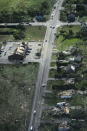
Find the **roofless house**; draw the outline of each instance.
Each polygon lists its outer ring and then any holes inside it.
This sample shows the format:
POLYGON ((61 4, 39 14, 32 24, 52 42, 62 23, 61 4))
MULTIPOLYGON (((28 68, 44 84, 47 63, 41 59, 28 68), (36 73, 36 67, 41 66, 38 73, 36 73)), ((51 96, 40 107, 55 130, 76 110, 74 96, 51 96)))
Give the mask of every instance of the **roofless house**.
POLYGON ((8 58, 10 61, 15 60, 23 60, 26 56, 26 54, 28 50, 28 44, 24 42, 22 42, 14 51, 9 57, 8 55, 8 58))

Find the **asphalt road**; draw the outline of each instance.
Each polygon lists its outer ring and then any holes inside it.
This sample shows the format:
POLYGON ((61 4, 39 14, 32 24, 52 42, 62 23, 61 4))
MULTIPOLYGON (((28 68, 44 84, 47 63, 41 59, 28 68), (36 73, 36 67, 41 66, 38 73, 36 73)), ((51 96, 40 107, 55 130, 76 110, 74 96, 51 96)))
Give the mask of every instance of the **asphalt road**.
MULTIPOLYGON (((31 126, 33 127, 33 131, 38 131, 38 128, 40 124, 40 120, 42 111, 42 106, 44 101, 43 96, 43 94, 46 88, 41 86, 43 85, 41 84, 47 84, 48 75, 49 71, 50 64, 52 52, 52 50, 55 38, 55 35, 54 35, 57 29, 57 26, 60 13, 59 12, 60 8, 62 4, 63 0, 59 1, 59 0, 58 1, 55 5, 56 5, 56 9, 52 11, 53 18, 50 18, 49 22, 47 26, 47 29, 43 45, 42 56, 41 55, 42 59, 42 62, 41 60, 39 71, 36 85, 36 89, 34 98, 32 110, 30 124, 28 130, 28 131, 32 131, 30 130, 31 126), (36 109, 36 114, 34 114, 34 112, 36 109)), ((59 25, 60 27, 60 24, 59 25)))
POLYGON ((25 26, 47 26, 48 22, 32 22, 26 23, 28 22, 23 22, 21 23, 0 23, 0 26, 3 27, 4 27, 17 26, 21 24, 25 26))

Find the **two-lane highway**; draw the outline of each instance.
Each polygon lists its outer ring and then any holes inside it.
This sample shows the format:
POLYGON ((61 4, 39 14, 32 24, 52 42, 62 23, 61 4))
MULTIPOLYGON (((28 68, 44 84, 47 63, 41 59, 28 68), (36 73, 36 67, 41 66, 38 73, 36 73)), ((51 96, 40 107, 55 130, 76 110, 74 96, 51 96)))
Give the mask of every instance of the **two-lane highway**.
POLYGON ((60 14, 59 11, 62 4, 63 0, 60 1, 58 0, 56 4, 55 5, 56 8, 55 8, 52 13, 53 15, 54 13, 53 18, 50 19, 48 24, 46 33, 43 45, 42 56, 41 55, 42 59, 40 65, 37 81, 36 85, 36 89, 34 98, 32 110, 30 124, 28 130, 29 131, 31 131, 31 127, 33 127, 33 131, 38 131, 38 128, 40 124, 40 120, 42 111, 42 105, 44 101, 43 96, 45 89, 46 88, 42 87, 43 84, 47 84, 48 75, 49 71, 50 64, 52 52, 52 50, 55 38, 55 33, 57 29, 56 26, 58 23, 58 19, 60 14), (36 114, 34 114, 34 111, 36 111, 36 114))

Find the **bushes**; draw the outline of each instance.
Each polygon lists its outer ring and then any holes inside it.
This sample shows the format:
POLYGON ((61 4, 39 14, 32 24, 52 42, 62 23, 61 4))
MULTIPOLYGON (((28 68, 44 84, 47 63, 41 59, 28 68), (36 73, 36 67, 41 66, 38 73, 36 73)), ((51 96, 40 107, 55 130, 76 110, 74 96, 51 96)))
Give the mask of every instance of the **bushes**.
POLYGON ((9 1, 7 7, 5 9, 5 3, 6 5, 7 0, 6 1, 6 2, 2 2, 2 0, 0 4, 1 4, 3 5, 2 10, 0 13, 0 20, 1 24, 3 22, 14 22, 12 23, 17 22, 19 22, 32 20, 33 16, 34 17, 39 13, 44 15, 48 15, 50 12, 51 8, 56 0, 50 0, 52 1, 46 0, 41 0, 43 1, 37 0, 26 0, 22 2, 20 1, 22 0, 19 0, 18 4, 16 1, 16 0, 15 1, 15 5, 13 0, 13 2, 12 2, 9 1), (10 2, 10 5, 9 3, 10 2))
POLYGON ((71 118, 80 119, 85 119, 87 116, 87 115, 86 111, 85 111, 81 109, 79 110, 75 110, 71 112, 70 116, 71 118))
POLYGON ((83 17, 83 16, 87 16, 87 5, 84 5, 87 4, 87 2, 85 2, 85 0, 66 0, 64 1, 63 6, 64 7, 63 13, 61 14, 61 19, 62 21, 65 21, 65 19, 67 17, 67 15, 73 12, 73 14, 75 14, 76 17, 78 16, 81 18, 81 17, 83 17), (76 5, 75 5, 76 4, 76 5), (66 13, 65 12, 66 12, 66 13), (65 13, 65 14, 64 14, 65 13))
POLYGON ((20 40, 24 38, 25 38, 25 32, 24 32, 20 30, 16 30, 13 34, 14 37, 17 41, 17 39, 20 40))
POLYGON ((66 12, 61 10, 60 15, 60 20, 66 22, 67 20, 67 13, 66 12))

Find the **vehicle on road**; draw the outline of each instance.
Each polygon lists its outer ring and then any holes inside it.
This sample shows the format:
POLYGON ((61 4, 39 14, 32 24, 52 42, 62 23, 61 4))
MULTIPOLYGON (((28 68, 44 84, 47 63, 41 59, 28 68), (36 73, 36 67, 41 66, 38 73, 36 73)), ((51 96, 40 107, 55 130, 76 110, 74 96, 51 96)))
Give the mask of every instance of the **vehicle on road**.
POLYGON ((56 6, 54 6, 54 9, 56 9, 56 6))
POLYGON ((33 114, 35 115, 36 114, 36 110, 34 110, 33 114))
POLYGON ((46 84, 42 84, 42 87, 46 87, 46 84))
POLYGON ((50 28, 54 29, 55 27, 54 26, 50 26, 50 28))
POLYGON ((29 26, 31 26, 33 25, 29 23, 29 26))
POLYGON ((30 50, 32 50, 32 48, 28 48, 28 52, 30 50))
POLYGON ((53 29, 55 29, 54 25, 52 28, 53 29))
POLYGON ((30 129, 30 131, 33 131, 33 126, 31 126, 30 129))
POLYGON ((29 24, 29 22, 26 22, 26 24, 29 24))
POLYGON ((7 26, 7 23, 3 24, 6 26, 7 26))

